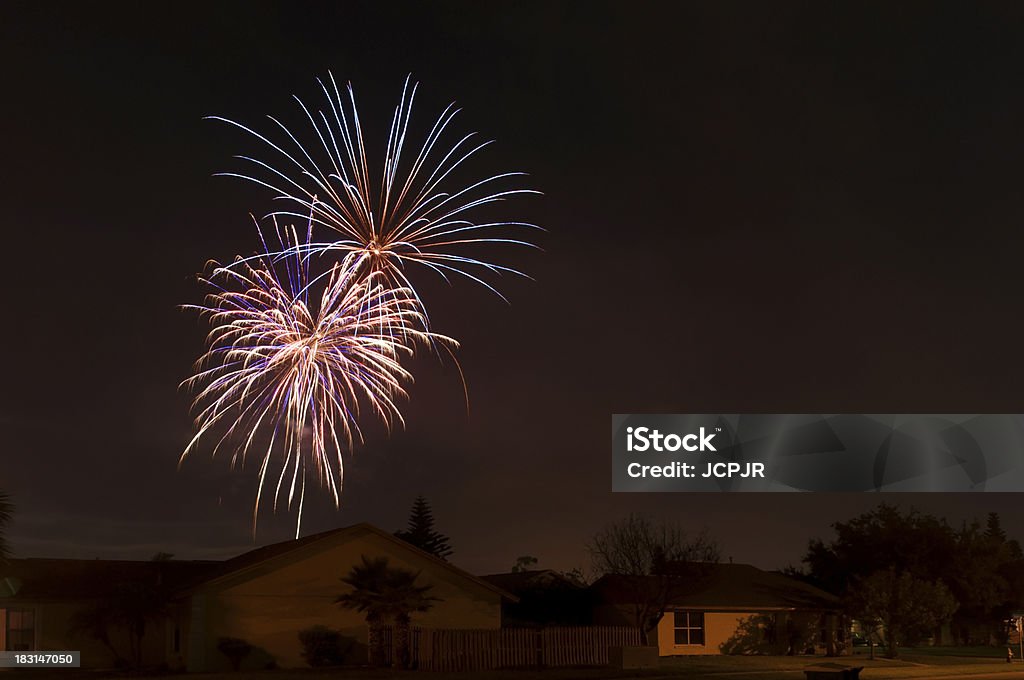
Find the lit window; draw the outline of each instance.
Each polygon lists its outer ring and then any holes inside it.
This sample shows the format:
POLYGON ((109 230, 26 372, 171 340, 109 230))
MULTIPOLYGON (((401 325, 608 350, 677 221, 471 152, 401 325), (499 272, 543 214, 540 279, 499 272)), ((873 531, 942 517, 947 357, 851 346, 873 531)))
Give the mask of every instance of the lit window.
POLYGON ((694 612, 678 611, 674 613, 674 643, 677 645, 704 645, 704 612, 694 612))
POLYGON ((34 610, 29 609, 7 609, 6 640, 7 651, 29 651, 34 650, 35 646, 34 636, 35 628, 34 610))

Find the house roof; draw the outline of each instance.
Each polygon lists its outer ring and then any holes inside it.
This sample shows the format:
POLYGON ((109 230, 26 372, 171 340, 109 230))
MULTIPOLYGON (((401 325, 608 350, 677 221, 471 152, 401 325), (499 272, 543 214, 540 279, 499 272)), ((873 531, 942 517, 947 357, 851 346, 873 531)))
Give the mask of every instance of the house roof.
MULTIPOLYGON (((839 598, 810 584, 777 572, 764 571, 751 565, 731 564, 705 564, 705 577, 689 587, 683 582, 667 604, 671 608, 742 610, 746 609, 765 610, 791 610, 795 609, 834 610, 839 607, 839 598)), ((630 603, 630 576, 608 575, 601 578, 592 586, 602 601, 614 604, 630 603)))
POLYGON ((580 588, 582 587, 555 570, 526 570, 515 572, 493 574, 481 576, 480 578, 501 589, 517 595, 533 589, 554 586, 580 588))
POLYGON ((0 599, 30 600, 103 598, 110 596, 119 585, 126 582, 159 584, 172 590, 204 573, 208 572, 219 563, 208 561, 138 561, 29 558, 9 560, 9 564, 0 573, 0 599))
POLYGON ((517 597, 504 589, 457 567, 449 562, 424 551, 369 523, 361 523, 352 526, 339 528, 300 538, 269 545, 247 552, 221 563, 212 571, 202 575, 194 581, 185 585, 183 589, 190 589, 225 578, 232 576, 251 568, 293 554, 297 551, 304 549, 314 550, 318 543, 326 547, 367 533, 386 540, 403 550, 413 553, 417 558, 434 563, 462 578, 470 581, 511 601, 517 601, 517 597))
POLYGON ((316 544, 330 545, 368 533, 384 539, 424 560, 433 562, 462 578, 470 581, 511 601, 519 599, 506 590, 423 551, 370 524, 363 523, 261 547, 224 561, 126 561, 57 559, 11 559, 7 568, 0 568, 0 599, 83 599, 109 596, 118 584, 126 582, 140 582, 159 583, 176 592, 185 592, 279 558, 283 559, 302 549, 316 550, 316 544))

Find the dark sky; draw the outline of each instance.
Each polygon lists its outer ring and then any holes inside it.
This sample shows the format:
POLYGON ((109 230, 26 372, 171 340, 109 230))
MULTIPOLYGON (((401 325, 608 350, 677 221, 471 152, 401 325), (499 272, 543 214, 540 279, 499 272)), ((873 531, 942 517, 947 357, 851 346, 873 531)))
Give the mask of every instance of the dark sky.
MULTIPOLYGON (((479 130, 499 142, 479 160, 483 170, 525 169, 545 197, 518 201, 514 215, 543 224, 543 254, 503 251, 500 256, 537 279, 503 283, 511 306, 468 284, 447 289, 425 280, 436 329, 458 337, 471 403, 468 415, 452 365, 419 362, 405 432, 369 441, 351 462, 341 511, 316 496, 305 512, 305 533, 366 520, 390 530, 402 525, 415 494, 425 494, 456 550, 453 561, 475 572, 502 571, 526 553, 552 568, 586 565, 583 543, 602 525, 635 510, 710 529, 726 556, 770 568, 798 562, 808 538, 884 499, 874 494, 611 494, 609 419, 614 412, 1022 412, 1024 373, 1022 150, 1024 141, 1024 6, 1017 3, 692 3, 665 9, 654 3, 153 3, 131 6, 7 2, 0 11, 4 234, 3 387, 0 405, 0 484, 18 503, 11 535, 18 556, 146 557, 163 550, 182 558, 229 556, 249 548, 254 471, 236 472, 200 453, 175 470, 191 431, 187 395, 176 388, 202 349, 202 326, 178 305, 201 299, 194 275, 209 257, 224 260, 257 247, 248 214, 270 208, 264 192, 212 173, 233 168, 231 155, 259 151, 251 139, 202 117, 213 113, 256 124, 268 112, 301 126, 292 94, 317 102, 316 77, 329 71, 356 86, 364 118, 385 121, 408 72, 423 83, 415 120, 425 124, 452 98, 463 106, 460 130, 479 130)), ((1005 513, 1012 534, 1019 496, 974 494, 885 497, 960 520, 994 510, 1005 513)), ((258 544, 289 538, 295 515, 262 516, 258 544)))

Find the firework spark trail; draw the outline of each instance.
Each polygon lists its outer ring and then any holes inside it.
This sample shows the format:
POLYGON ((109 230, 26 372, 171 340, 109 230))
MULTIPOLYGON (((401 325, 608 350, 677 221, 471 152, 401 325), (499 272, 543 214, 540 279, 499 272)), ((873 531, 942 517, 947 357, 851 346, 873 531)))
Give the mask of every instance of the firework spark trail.
POLYGON ((214 326, 207 337, 207 351, 196 364, 195 374, 182 385, 198 391, 193 402, 197 431, 181 457, 182 462, 204 438, 223 429, 212 455, 225 445, 234 446, 232 465, 244 461, 258 434, 270 440, 263 452, 253 518, 253 531, 263 491, 276 463, 280 464, 274 495, 274 510, 285 487, 290 509, 298 493, 297 538, 300 528, 307 473, 311 468, 339 505, 344 468, 342 453, 363 439, 358 419, 365 410, 388 427, 404 423, 398 405, 413 378, 400 361, 414 353, 415 342, 456 346, 452 339, 426 331, 422 314, 410 289, 392 286, 380 271, 356 272, 358 256, 351 254, 313 277, 312 267, 318 260, 309 246, 311 224, 302 241, 294 229, 281 231, 274 222, 280 249, 266 247, 262 257, 239 259, 229 266, 215 266, 203 282, 214 288, 202 305, 193 306, 214 326))
POLYGON ((264 246, 262 254, 215 267, 203 281, 215 290, 198 309, 212 324, 205 353, 184 385, 197 391, 193 404, 197 432, 182 455, 182 461, 202 442, 218 436, 213 455, 223 446, 233 447, 232 465, 245 460, 251 448, 262 451, 252 530, 266 485, 274 484, 274 510, 285 492, 289 509, 298 498, 298 538, 308 473, 312 470, 339 505, 344 468, 343 454, 363 439, 360 423, 368 415, 388 427, 404 423, 398 406, 413 378, 402 364, 419 343, 451 353, 456 341, 431 332, 425 305, 407 275, 407 265, 422 265, 449 281, 452 274, 469 278, 504 298, 485 278, 504 273, 525 274, 471 255, 476 245, 505 244, 534 247, 529 241, 504 235, 510 229, 540 229, 525 222, 480 219, 482 208, 518 195, 540 193, 531 189, 503 188, 524 175, 514 171, 463 184, 455 182, 456 170, 491 142, 476 142, 474 132, 449 145, 441 141, 459 111, 451 104, 440 114, 411 163, 402 162, 417 87, 407 78, 391 123, 378 186, 372 178, 352 85, 344 98, 332 75, 327 83, 317 79, 328 106, 314 112, 295 97, 313 131, 307 144, 273 117, 280 143, 232 120, 215 117, 251 134, 273 150, 274 164, 241 155, 256 171, 220 174, 242 178, 272 190, 286 208, 270 213, 280 247, 264 246), (278 218, 306 220, 305 236, 277 228, 278 218), (313 240, 314 225, 334 230, 334 240, 313 240), (311 266, 329 261, 334 263, 315 275, 311 266))
POLYGON ((266 186, 291 207, 269 213, 273 216, 307 219, 336 231, 342 238, 332 241, 306 243, 307 251, 337 250, 354 255, 353 269, 380 273, 388 286, 409 291, 423 313, 424 328, 428 327, 424 304, 406 274, 405 264, 415 263, 433 270, 448 282, 451 274, 467 277, 505 298, 482 277, 486 274, 510 273, 523 276, 522 272, 466 254, 462 248, 483 244, 507 244, 536 247, 524 239, 503 237, 506 228, 541 229, 534 224, 512 221, 474 221, 471 217, 484 206, 518 195, 541 193, 531 189, 516 188, 498 189, 502 183, 525 175, 517 171, 499 174, 448 190, 454 171, 492 142, 475 142, 476 133, 466 134, 445 150, 439 142, 459 111, 450 103, 434 124, 404 176, 401 162, 418 83, 411 85, 408 76, 390 126, 379 190, 373 187, 361 125, 351 84, 347 88, 347 102, 330 73, 327 82, 317 79, 328 106, 314 112, 295 96, 314 133, 308 146, 276 118, 268 117, 285 138, 280 144, 244 125, 222 117, 209 117, 235 126, 258 138, 272 150, 284 168, 247 156, 237 157, 257 167, 258 173, 220 173, 266 186))

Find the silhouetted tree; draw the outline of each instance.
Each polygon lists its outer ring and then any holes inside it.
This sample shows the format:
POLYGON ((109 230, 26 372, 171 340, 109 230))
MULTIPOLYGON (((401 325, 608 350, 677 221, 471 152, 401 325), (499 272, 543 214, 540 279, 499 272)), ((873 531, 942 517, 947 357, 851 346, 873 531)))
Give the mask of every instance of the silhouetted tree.
POLYGON ((993 512, 988 514, 984 537, 993 567, 993 581, 998 583, 997 602, 984 614, 999 645, 1005 643, 1008 631, 1005 625, 999 625, 1010 617, 1013 611, 1024 608, 1024 553, 1018 540, 1009 538, 1001 525, 1001 519, 998 514, 993 512))
POLYGON ((104 644, 118 660, 128 660, 136 669, 142 666, 142 641, 146 633, 147 623, 160 619, 166 615, 169 593, 162 583, 157 569, 153 580, 142 578, 114 583, 109 595, 103 599, 85 607, 74 614, 70 621, 70 629, 73 633, 89 635, 104 644), (129 647, 127 656, 123 655, 111 644, 111 632, 118 628, 127 631, 129 647))
MULTIPOLYGON (((1001 621, 1024 603, 1024 556, 1017 541, 1008 538, 996 513, 989 513, 984 527, 977 521, 963 524, 960 530, 953 530, 945 520, 913 510, 903 511, 895 506, 883 504, 848 521, 832 524, 837 536, 831 541, 811 540, 805 560, 813 582, 838 595, 852 593, 853 584, 892 567, 930 584, 939 581, 951 592, 958 605, 953 621, 953 630, 963 644, 988 641, 990 636, 1006 635, 1001 621), (984 638, 978 639, 974 632, 980 629, 984 638)), ((905 631, 903 643, 913 642, 914 634, 905 631)))
POLYGON ((895 506, 881 503, 877 508, 845 522, 837 522, 832 525, 836 538, 828 543, 818 539, 811 540, 804 562, 808 565, 811 575, 825 590, 840 595, 849 591, 852 580, 865 578, 877 572, 895 566, 930 582, 947 574, 950 557, 957 548, 957 536, 945 521, 913 510, 903 512, 895 506))
POLYGON ((117 665, 125 661, 123 655, 113 646, 110 636, 112 630, 120 625, 120 619, 110 603, 106 601, 100 601, 77 611, 69 619, 69 632, 72 636, 83 635, 93 638, 100 642, 110 651, 117 665))
POLYGON ((886 646, 886 656, 894 659, 898 654, 898 645, 926 636, 938 626, 948 621, 957 609, 957 602, 948 588, 941 580, 929 581, 914 577, 911 573, 891 567, 884 570, 880 570, 863 579, 857 579, 846 600, 848 612, 860 621, 870 631, 882 630, 886 646))
POLYGON ((410 657, 409 634, 412 613, 428 611, 438 599, 426 594, 432 589, 431 585, 416 585, 419 574, 405 569, 390 567, 386 557, 369 558, 363 555, 361 564, 355 565, 341 581, 353 589, 349 592, 338 596, 336 603, 364 614, 369 627, 368 643, 370 665, 380 665, 383 658, 383 625, 390 619, 394 624, 394 645, 397 651, 397 664, 402 668, 408 667, 410 657))
POLYGON ((617 576, 628 591, 632 602, 635 625, 645 640, 657 626, 669 601, 689 587, 693 587, 706 575, 709 563, 718 562, 719 554, 717 544, 703 532, 692 536, 676 524, 663 521, 657 522, 641 515, 631 515, 626 519, 609 525, 595 536, 588 545, 596 573, 617 576))
POLYGON ((590 585, 591 581, 588 575, 582 567, 575 567, 567 571, 560 572, 562 576, 572 583, 581 587, 585 587, 590 585))
POLYGON ((1015 539, 1010 539, 1001 525, 1001 519, 998 513, 992 512, 987 515, 985 535, 989 541, 1001 551, 1006 561, 1019 560, 1024 559, 1024 550, 1022 550, 1021 544, 1015 539))
POLYGON ((438 599, 428 595, 432 585, 416 585, 419 574, 408 570, 392 569, 389 574, 388 587, 389 610, 394 623, 394 642, 399 668, 406 669, 410 667, 411 655, 410 642, 411 614, 418 612, 427 612, 438 599))
POLYGON ((421 495, 416 498, 411 510, 407 529, 396 531, 395 536, 411 544, 424 551, 443 559, 447 559, 453 552, 449 544, 449 538, 434 529, 434 520, 430 506, 426 499, 421 495))
POLYGON ((13 514, 13 506, 8 495, 0 491, 0 564, 6 563, 10 556, 9 547, 6 538, 6 530, 13 514))
POLYGON ((363 554, 361 564, 353 566, 348 575, 342 578, 342 582, 351 587, 351 592, 338 596, 335 602, 346 608, 353 609, 365 616, 368 627, 368 662, 373 667, 381 665, 383 658, 383 627, 385 622, 386 608, 385 582, 388 569, 388 560, 384 558, 369 558, 363 554))
POLYGON ((997 543, 1003 543, 1007 541, 1007 536, 1001 525, 1001 519, 997 512, 990 512, 987 517, 986 524, 986 536, 991 540, 997 543))
POLYGON ((527 571, 532 567, 538 565, 538 558, 531 556, 521 556, 517 558, 511 570, 512 573, 519 573, 527 571))
POLYGON ((1007 559, 1005 535, 1001 535, 1001 530, 991 533, 976 522, 965 523, 957 533, 956 550, 948 557, 948 562, 940 574, 959 604, 954 623, 954 629, 963 644, 972 644, 980 641, 987 644, 994 630, 990 625, 997 609, 1008 599, 1009 583, 1001 572, 1001 566, 1007 559), (981 641, 972 631, 977 631, 979 626, 983 629, 981 641))
POLYGON ((145 635, 147 622, 162 618, 167 612, 167 592, 158 584, 139 581, 129 581, 117 585, 111 603, 118 620, 129 633, 130 652, 136 669, 142 665, 142 641, 145 635))
POLYGON ((583 582, 568 574, 552 570, 536 571, 517 583, 510 584, 509 589, 519 600, 503 606, 502 619, 503 625, 536 627, 551 626, 579 626, 588 625, 592 622, 593 594, 583 582))

